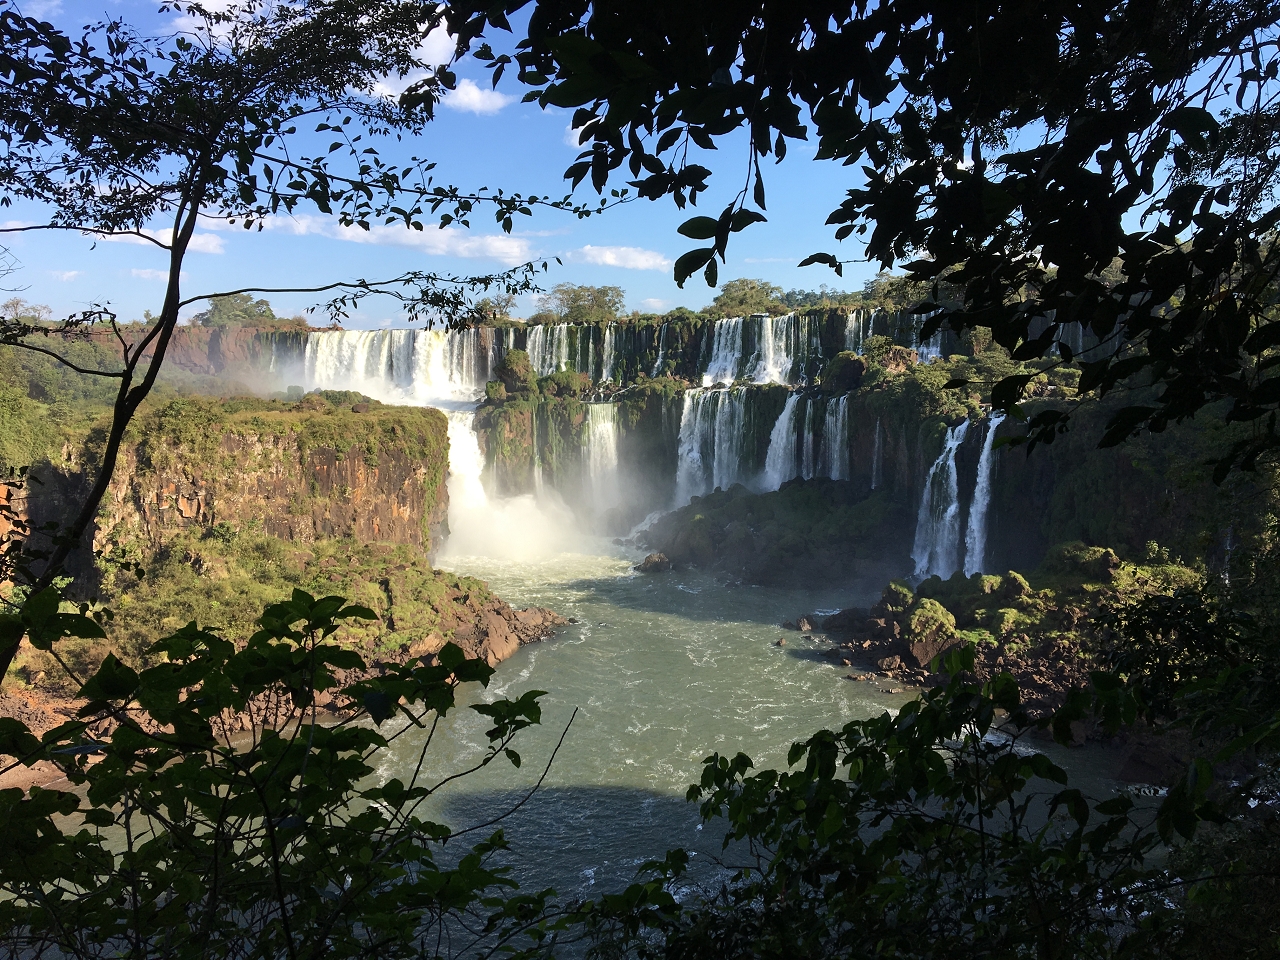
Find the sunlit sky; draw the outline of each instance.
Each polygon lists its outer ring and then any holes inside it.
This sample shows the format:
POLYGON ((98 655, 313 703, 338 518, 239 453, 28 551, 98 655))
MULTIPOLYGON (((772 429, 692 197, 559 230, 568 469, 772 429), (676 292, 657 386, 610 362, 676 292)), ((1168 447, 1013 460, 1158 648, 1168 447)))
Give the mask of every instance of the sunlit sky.
MULTIPOLYGON (((697 159, 716 172, 696 211, 679 211, 670 200, 637 200, 585 221, 559 211, 538 211, 505 235, 486 211, 473 217, 471 229, 339 231, 333 221, 310 212, 294 218, 281 217, 260 234, 214 224, 197 232, 182 278, 183 298, 248 286, 276 287, 317 285, 343 279, 388 277, 412 269, 469 274, 488 273, 535 258, 562 258, 538 281, 544 288, 562 282, 623 287, 628 309, 659 312, 681 305, 699 309, 716 295, 697 274, 678 289, 672 275, 672 261, 696 243, 676 234, 677 225, 695 212, 717 215, 743 185, 747 169, 746 139, 740 137, 697 159)), ((420 140, 384 151, 384 157, 422 156, 437 161, 436 182, 561 197, 569 190, 562 174, 577 154, 570 128, 571 112, 519 102, 526 89, 508 77, 495 90, 480 64, 465 61, 455 66, 461 81, 420 140)), ((767 222, 734 236, 719 278, 758 277, 785 288, 858 289, 876 270, 865 262, 849 265, 841 279, 824 266, 796 267, 803 257, 820 250, 838 252, 842 258, 861 258, 862 248, 854 238, 837 245, 823 221, 860 177, 856 168, 812 160, 814 142, 792 144, 785 162, 766 171, 767 222)), ((47 304, 60 315, 108 302, 125 319, 158 310, 164 289, 165 252, 141 243, 100 242, 78 234, 26 233, 2 238, 21 268, 2 284, 30 302, 47 304)), ((160 16, 157 2, 146 0, 30 0, 19 5, 25 15, 47 18, 68 31, 105 15, 119 17, 145 31, 167 32, 173 14, 160 16)), ((348 327, 400 325, 405 321, 391 302, 374 300, 345 322, 348 327)), ((315 294, 271 295, 277 313, 293 314, 317 303, 315 294)), ((15 206, 0 213, 0 221, 28 223, 40 221, 40 210, 15 206)), ((532 295, 523 297, 513 313, 525 317, 536 309, 532 295)), ((596 192, 584 183, 575 198, 594 203, 596 192)))

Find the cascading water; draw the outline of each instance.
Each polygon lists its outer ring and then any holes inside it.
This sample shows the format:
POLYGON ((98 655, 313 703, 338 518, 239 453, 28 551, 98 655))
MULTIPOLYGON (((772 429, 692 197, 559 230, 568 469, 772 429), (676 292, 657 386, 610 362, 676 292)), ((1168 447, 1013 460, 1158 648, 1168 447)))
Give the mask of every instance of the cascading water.
POLYGON ((444 551, 452 556, 476 554, 517 559, 572 549, 576 536, 572 515, 554 496, 536 500, 532 495, 490 501, 482 481, 485 460, 473 428, 474 410, 498 357, 515 342, 513 333, 503 332, 501 340, 479 327, 461 331, 407 330, 375 331, 318 331, 308 335, 305 350, 305 378, 308 388, 353 389, 384 402, 430 406, 444 410, 448 418, 449 449, 450 536, 444 551))
POLYGON ((828 402, 824 420, 819 475, 835 480, 844 480, 850 478, 847 418, 848 394, 828 402))
POLYGON ((930 363, 942 358, 942 345, 943 331, 940 329, 927 339, 922 340, 920 336, 926 318, 916 315, 913 319, 915 326, 915 347, 920 363, 930 363))
POLYGON ((873 452, 871 476, 871 489, 876 490, 882 482, 882 436, 881 421, 877 417, 873 447, 873 452))
POLYGON ((526 348, 532 366, 539 377, 548 376, 567 367, 569 356, 569 324, 534 324, 527 329, 526 348))
POLYGON ((844 350, 861 354, 867 334, 871 314, 861 310, 856 310, 847 317, 844 335, 844 350))
POLYGON ((307 336, 303 369, 307 388, 353 389, 384 402, 447 406, 473 401, 483 394, 484 386, 489 377, 492 360, 484 329, 474 328, 458 331, 420 330, 348 331, 319 331, 307 336))
POLYGON ((603 361, 601 381, 609 381, 613 379, 616 353, 616 341, 615 324, 609 323, 605 329, 602 353, 603 361))
POLYGON ((968 431, 969 424, 966 420, 948 430, 942 451, 932 466, 925 480, 912 553, 915 578, 922 579, 936 575, 944 579, 951 577, 960 566, 961 526, 956 454, 968 431))
POLYGON ((684 393, 679 439, 676 484, 677 506, 687 503, 692 496, 706 494, 716 487, 727 488, 737 482, 746 482, 749 478, 743 475, 743 454, 747 393, 740 389, 690 389, 684 393))
POLYGON ((821 435, 818 425, 822 418, 821 413, 821 405, 812 398, 806 398, 806 407, 804 421, 804 430, 801 445, 801 474, 806 480, 811 479, 818 475, 818 460, 819 452, 818 445, 821 435))
POLYGON ((798 473, 796 450, 798 416, 797 412, 801 397, 798 392, 789 395, 779 416, 771 432, 762 482, 764 489, 776 490, 785 482, 794 478, 798 473))
POLYGON ((702 377, 702 387, 710 387, 717 383, 731 383, 738 378, 742 362, 744 321, 739 318, 716 320, 713 332, 711 352, 708 365, 702 377))
POLYGON ((987 517, 990 503, 995 441, 997 429, 1006 416, 1003 412, 992 412, 987 421, 986 432, 979 461, 973 502, 968 515, 965 543, 964 573, 966 577, 986 572, 984 568, 987 536, 987 517))
POLYGON ((582 455, 584 489, 590 491, 593 507, 597 513, 618 505, 619 497, 618 427, 616 405, 611 403, 592 403, 587 405, 587 420, 582 455))
POLYGON ((781 317, 763 317, 755 320, 759 325, 756 360, 752 379, 757 383, 796 383, 803 377, 811 357, 821 356, 821 343, 817 327, 809 317, 792 313, 781 317))
POLYGON ((663 323, 660 328, 658 343, 657 357, 651 372, 651 377, 658 377, 661 373, 667 350, 669 323, 663 323))

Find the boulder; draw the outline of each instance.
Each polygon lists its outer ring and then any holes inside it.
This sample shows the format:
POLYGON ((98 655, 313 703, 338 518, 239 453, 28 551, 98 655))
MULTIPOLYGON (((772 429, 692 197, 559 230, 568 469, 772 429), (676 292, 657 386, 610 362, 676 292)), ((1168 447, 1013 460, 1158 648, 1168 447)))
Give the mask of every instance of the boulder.
POLYGON ((807 633, 813 632, 816 628, 812 619, 807 616, 800 616, 796 622, 797 628, 800 632, 807 633))
POLYGON ((930 598, 924 598, 917 601, 906 614, 902 638, 908 643, 910 653, 920 667, 927 667, 936 656, 960 642, 956 634, 956 618, 939 602, 930 598))
POLYGON ((877 667, 883 671, 891 671, 901 669, 902 663, 900 656, 888 656, 877 661, 877 667))
POLYGON ((848 608, 840 611, 824 619, 821 625, 822 629, 828 633, 844 634, 857 632, 863 629, 868 616, 868 611, 864 608, 848 608))
POLYGON ((657 573, 669 571, 673 565, 671 561, 664 553, 651 553, 639 564, 635 565, 634 569, 638 572, 647 573, 657 573))

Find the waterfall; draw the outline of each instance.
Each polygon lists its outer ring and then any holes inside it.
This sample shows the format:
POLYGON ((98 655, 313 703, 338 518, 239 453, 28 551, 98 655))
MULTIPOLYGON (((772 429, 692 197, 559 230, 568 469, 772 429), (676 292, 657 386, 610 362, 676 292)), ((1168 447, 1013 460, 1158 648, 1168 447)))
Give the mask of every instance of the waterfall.
POLYGON ((846 320, 844 336, 844 350, 861 354, 866 337, 865 325, 871 315, 859 309, 854 311, 846 320))
POLYGON ((731 383, 737 379, 742 360, 743 344, 743 320, 738 318, 715 321, 710 360, 702 379, 702 385, 707 388, 717 383, 731 383))
POLYGON ((353 389, 384 402, 437 405, 453 405, 482 397, 493 359, 484 331, 480 327, 456 331, 428 330, 316 331, 307 336, 304 358, 304 380, 307 388, 353 389))
POLYGON ((747 393, 740 389, 690 389, 684 395, 678 445, 676 488, 677 505, 687 503, 692 496, 706 494, 716 487, 727 489, 735 483, 744 482, 743 469, 747 393))
POLYGON ((669 324, 664 322, 660 328, 658 344, 657 358, 651 372, 651 377, 658 377, 661 373, 664 360, 667 349, 668 330, 669 324))
POLYGON ((947 431, 943 449, 929 471, 924 484, 912 554, 915 565, 915 576, 920 579, 935 575, 947 580, 959 569, 960 533, 960 509, 955 455, 967 432, 969 424, 966 420, 947 431))
POLYGON ((568 362, 569 324, 535 324, 527 329, 526 348, 532 367, 540 378, 567 368, 568 362))
POLYGON ((385 402, 440 407, 448 416, 449 462, 448 476, 450 537, 444 549, 448 554, 519 558, 547 555, 578 548, 572 514, 554 497, 540 501, 531 496, 489 500, 482 481, 485 459, 473 426, 475 403, 482 395, 491 370, 517 341, 515 328, 490 331, 475 328, 461 331, 420 330, 316 331, 306 336, 304 367, 306 387, 356 390, 385 402))
POLYGON ((882 482, 882 442, 881 421, 878 417, 876 421, 873 449, 871 476, 871 489, 876 490, 882 482))
POLYGON ((601 381, 610 381, 613 377, 616 352, 616 336, 614 323, 608 323, 605 330, 603 348, 603 364, 601 381))
POLYGON ((823 428, 819 474, 835 480, 849 480, 849 455, 847 422, 848 394, 827 403, 823 428))
POLYGON ((987 532, 987 517, 990 503, 994 445, 997 429, 1005 417, 1005 413, 993 411, 987 421, 987 429, 980 456, 973 502, 969 512, 965 542, 965 553, 964 572, 966 577, 984 572, 987 532))
POLYGON ((798 383, 804 376, 811 358, 821 356, 821 343, 818 329, 809 317, 793 313, 778 317, 761 317, 756 320, 760 327, 753 375, 754 383, 798 383))
POLYGON ((785 482, 795 477, 799 472, 796 461, 797 433, 797 409, 801 398, 797 391, 789 395, 780 414, 771 431, 763 478, 763 487, 768 490, 776 490, 785 482))
POLYGON ((587 419, 582 454, 582 463, 584 471, 584 489, 591 491, 593 508, 599 512, 618 505, 619 496, 618 489, 619 472, 618 467, 618 430, 616 405, 609 403, 592 403, 587 405, 587 419))
POLYGON ((920 363, 929 363, 942 358, 942 340, 944 331, 940 329, 932 336, 926 340, 920 340, 920 334, 926 318, 919 316, 913 317, 915 328, 914 344, 920 363))
POLYGON ((806 398, 806 407, 804 421, 804 429, 801 447, 802 454, 801 465, 801 474, 805 480, 811 479, 818 475, 818 451, 817 446, 820 436, 818 429, 818 423, 820 416, 820 408, 813 398, 806 398))

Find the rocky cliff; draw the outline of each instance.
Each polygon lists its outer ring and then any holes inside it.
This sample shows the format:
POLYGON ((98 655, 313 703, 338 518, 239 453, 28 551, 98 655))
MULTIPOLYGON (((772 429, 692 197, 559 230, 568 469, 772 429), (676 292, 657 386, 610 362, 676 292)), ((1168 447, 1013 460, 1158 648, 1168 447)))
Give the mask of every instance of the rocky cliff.
POLYGON ((150 553, 180 531, 193 528, 253 529, 284 540, 308 543, 321 539, 350 537, 359 541, 409 544, 433 554, 447 534, 447 420, 438 410, 367 405, 337 406, 316 395, 294 405, 249 400, 221 401, 184 397, 145 412, 132 428, 98 522, 95 544, 106 557, 121 550, 150 553))

